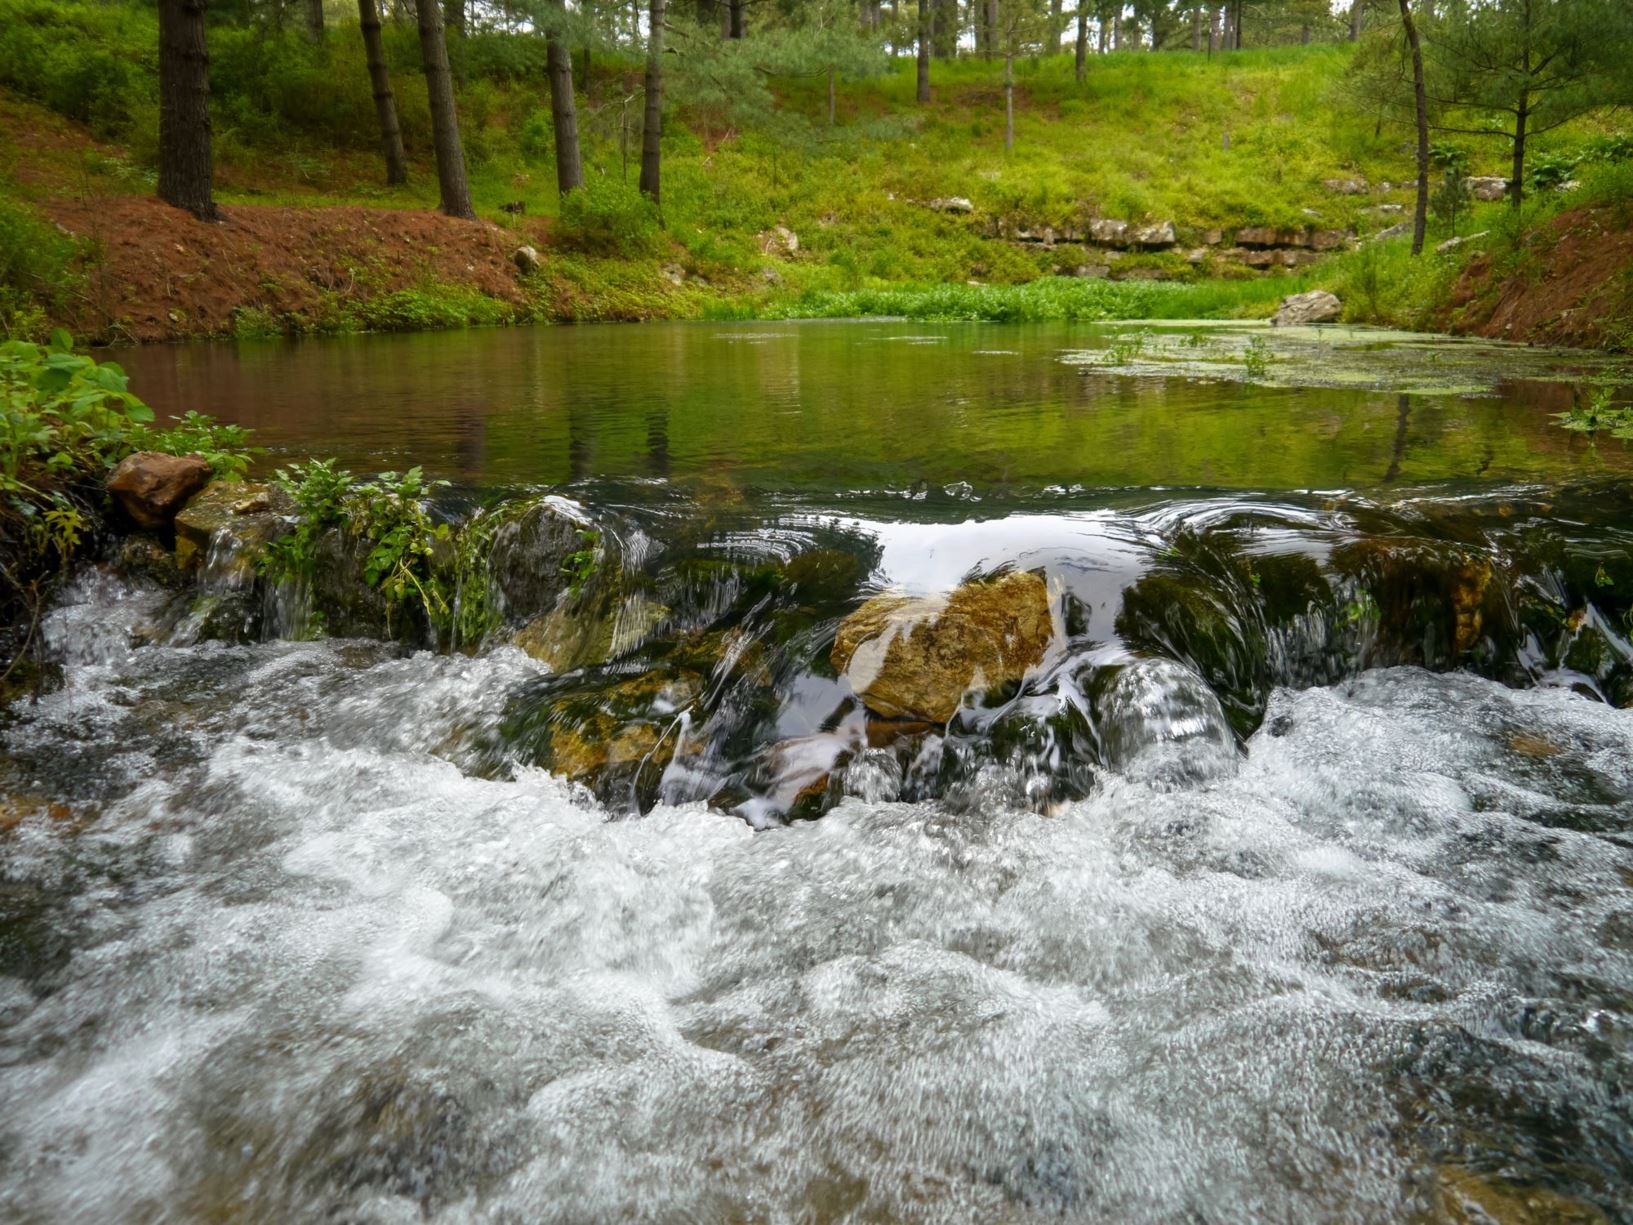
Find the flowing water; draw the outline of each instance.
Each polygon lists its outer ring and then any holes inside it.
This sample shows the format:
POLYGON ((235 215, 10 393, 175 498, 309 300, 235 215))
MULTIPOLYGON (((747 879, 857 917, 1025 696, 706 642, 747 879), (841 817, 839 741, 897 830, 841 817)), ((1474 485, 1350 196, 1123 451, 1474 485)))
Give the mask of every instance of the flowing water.
POLYGON ((1348 332, 1270 334, 1266 369, 1248 328, 1023 328, 876 324, 558 329, 131 353, 136 389, 170 412, 196 406, 256 426, 273 462, 319 452, 364 471, 418 464, 451 481, 435 512, 454 525, 497 523, 476 574, 507 616, 483 641, 434 652, 421 632, 292 639, 289 594, 245 579, 223 537, 206 565, 204 606, 118 564, 84 568, 42 627, 61 684, 0 716, 0 1220, 81 1221, 1624 1221, 1633 1208, 1633 455, 1556 429, 1550 418, 1614 373, 1589 357, 1348 332), (1048 647, 1022 677, 967 695, 947 720, 880 719, 829 655, 846 617, 879 591, 935 601, 1006 576, 1037 575, 1047 595, 1048 647), (556 523, 594 525, 599 564, 586 592, 562 593, 546 537, 556 523))

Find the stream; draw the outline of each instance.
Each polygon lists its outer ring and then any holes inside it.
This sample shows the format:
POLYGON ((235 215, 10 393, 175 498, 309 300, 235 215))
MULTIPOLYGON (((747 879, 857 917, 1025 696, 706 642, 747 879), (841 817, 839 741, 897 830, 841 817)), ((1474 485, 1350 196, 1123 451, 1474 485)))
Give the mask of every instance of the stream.
POLYGON ((482 546, 471 577, 503 615, 478 641, 452 642, 353 602, 303 622, 323 593, 274 588, 245 571, 229 533, 215 536, 197 588, 180 593, 124 562, 82 566, 41 626, 56 683, 0 711, 0 1219, 15 1221, 658 1222, 1633 1222, 1633 447, 1562 431, 1551 417, 1624 375, 1602 357, 1339 328, 1275 333, 1251 325, 1034 326, 861 323, 556 328, 139 350, 117 356, 161 415, 195 407, 256 428, 261 470, 325 454, 362 473, 424 465, 437 519, 482 546), (944 719, 888 710, 839 643, 881 597, 933 611, 1012 589, 1039 600, 1045 642, 1014 677, 978 676, 944 719), (563 590, 560 533, 593 541, 595 568, 563 590))

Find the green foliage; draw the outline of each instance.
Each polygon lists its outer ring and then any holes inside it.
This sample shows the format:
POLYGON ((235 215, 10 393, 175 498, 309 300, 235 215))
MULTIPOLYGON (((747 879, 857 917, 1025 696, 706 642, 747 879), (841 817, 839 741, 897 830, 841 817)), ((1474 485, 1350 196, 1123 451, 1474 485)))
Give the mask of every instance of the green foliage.
POLYGON ((1267 376, 1272 359, 1265 341, 1262 337, 1254 336, 1249 339, 1243 354, 1243 361, 1247 376, 1250 381, 1259 381, 1267 376))
POLYGON ((360 534, 372 547, 364 560, 364 580, 385 595, 389 620, 392 611, 405 603, 416 602, 434 627, 448 624, 450 613, 447 597, 432 568, 434 542, 449 537, 448 525, 432 523, 423 500, 431 488, 446 486, 447 481, 426 482, 418 465, 401 475, 389 471, 354 489, 350 500, 354 510, 352 530, 360 534))
POLYGON ((633 186, 611 176, 590 175, 582 187, 568 194, 562 202, 558 237, 563 245, 590 254, 628 258, 650 257, 659 253, 663 246, 657 207, 633 186))
POLYGON ((1633 441, 1633 404, 1619 404, 1614 388, 1608 386, 1597 389, 1586 405, 1577 405, 1566 412, 1553 415, 1563 429, 1592 436, 1603 434, 1617 439, 1633 441))
POLYGON ((176 424, 169 428, 150 431, 143 440, 144 449, 175 455, 199 454, 208 462, 215 477, 229 481, 240 481, 246 473, 251 456, 262 450, 249 444, 250 431, 237 425, 221 423, 206 415, 188 409, 180 418, 171 418, 176 424))
POLYGON ((1101 364, 1110 367, 1120 367, 1128 365, 1137 360, 1152 337, 1152 333, 1148 328, 1137 332, 1117 335, 1101 356, 1101 364))
POLYGON ((569 595, 575 599, 581 595, 587 582, 593 575, 599 554, 599 532, 579 528, 577 533, 586 547, 569 554, 563 561, 560 572, 569 579, 569 595))
POLYGON ((1435 257, 1413 258, 1407 237, 1380 242, 1369 242, 1353 252, 1344 253, 1326 265, 1319 279, 1344 301, 1346 319, 1420 330, 1432 327, 1439 312, 1444 308, 1460 267, 1458 260, 1435 257))
POLYGON ((69 295, 83 279, 76 266, 81 247, 21 201, 0 194, 0 334, 9 339, 42 340, 50 332, 48 318, 61 312, 69 295))
POLYGON ((1455 144, 1438 143, 1431 146, 1430 153, 1431 164, 1440 177, 1429 200, 1431 215, 1452 234, 1457 234, 1459 220, 1468 210, 1471 200, 1467 182, 1471 167, 1471 160, 1467 150, 1455 144))
POLYGON ((333 459, 293 464, 274 473, 272 482, 289 494, 294 505, 295 523, 293 530, 270 543, 260 559, 261 570, 276 581, 312 578, 318 559, 318 546, 325 533, 342 521, 355 477, 348 471, 340 468, 333 459))
POLYGON ((517 312, 509 305, 468 286, 429 283, 421 287, 335 301, 329 311, 308 322, 306 329, 324 332, 371 332, 444 330, 475 326, 488 326, 513 321, 517 312))

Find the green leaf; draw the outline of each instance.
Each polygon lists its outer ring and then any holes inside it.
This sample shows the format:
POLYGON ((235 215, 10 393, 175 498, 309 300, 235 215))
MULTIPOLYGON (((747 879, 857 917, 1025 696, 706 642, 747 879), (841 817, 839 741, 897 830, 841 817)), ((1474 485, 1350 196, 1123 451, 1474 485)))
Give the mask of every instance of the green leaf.
POLYGON ((72 335, 66 329, 58 328, 51 332, 49 340, 50 349, 55 352, 62 353, 72 352, 74 343, 72 335))

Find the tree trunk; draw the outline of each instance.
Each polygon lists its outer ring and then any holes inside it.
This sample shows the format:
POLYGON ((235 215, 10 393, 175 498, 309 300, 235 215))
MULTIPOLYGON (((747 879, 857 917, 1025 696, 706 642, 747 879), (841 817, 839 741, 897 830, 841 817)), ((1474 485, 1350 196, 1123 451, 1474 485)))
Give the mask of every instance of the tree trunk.
POLYGON ((1202 51, 1202 33, 1201 10, 1194 7, 1191 11, 1191 49, 1194 53, 1202 51))
POLYGON ((305 7, 305 20, 308 34, 314 39, 320 39, 324 36, 325 18, 323 0, 306 0, 305 7))
POLYGON ((1349 41, 1358 43, 1363 29, 1364 15, 1364 0, 1352 0, 1349 15, 1349 41))
POLYGON ((1043 51, 1044 55, 1052 55, 1059 52, 1061 32, 1064 27, 1062 15, 1063 9, 1062 0, 1050 0, 1048 34, 1043 51))
POLYGON ((375 0, 358 0, 360 25, 377 114, 381 130, 382 148, 388 185, 400 185, 407 181, 406 159, 396 107, 383 47, 380 16, 375 0))
POLYGON ((1400 11, 1413 66, 1414 96, 1417 136, 1417 188, 1413 235, 1413 256, 1421 255, 1425 242, 1429 193, 1429 130, 1423 56, 1417 27, 1413 17, 1409 0, 1399 0, 1400 11))
POLYGON ((650 23, 644 83, 645 94, 639 190, 661 207, 662 61, 665 26, 665 0, 650 0, 650 23))
POLYGON ((933 0, 932 48, 935 58, 943 59, 956 57, 960 22, 959 11, 959 0, 933 0))
POLYGON ((1231 46, 1233 50, 1243 50, 1243 0, 1234 0, 1231 24, 1231 46))
POLYGON ((930 22, 929 13, 930 0, 918 0, 917 61, 917 87, 916 98, 919 103, 928 103, 930 99, 930 22))
POLYGON ((744 37, 744 0, 729 0, 729 20, 728 37, 738 41, 744 37))
POLYGON ((827 75, 828 97, 827 122, 830 129, 835 125, 836 109, 835 69, 830 66, 827 75))
POLYGON ((446 32, 462 38, 467 34, 466 6, 465 0, 444 0, 444 19, 446 32))
POLYGON ((1120 52, 1123 48, 1123 14, 1120 4, 1114 12, 1112 23, 1112 49, 1120 52))
POLYGON ((1524 177, 1529 116, 1531 112, 1529 91, 1522 86, 1516 111, 1513 141, 1512 174, 1510 185, 1511 204, 1516 208, 1522 207, 1524 200, 1524 177))
POLYGON ((446 44, 442 10, 438 0, 417 0, 418 28, 432 122, 433 142, 438 172, 441 211, 450 216, 471 219, 475 217, 470 198, 446 44))
POLYGON ((1074 52, 1074 70, 1075 80, 1080 83, 1084 81, 1086 73, 1086 61, 1088 38, 1088 7, 1087 0, 1078 0, 1076 20, 1076 36, 1074 52))
POLYGON ((189 211, 201 220, 216 220, 218 216, 212 194, 211 128, 208 103, 208 55, 205 32, 206 0, 159 0, 159 51, 160 125, 158 194, 163 201, 189 211))
POLYGON ((547 33, 547 70, 550 86, 558 191, 563 197, 583 184, 576 115, 571 54, 559 29, 547 33))
POLYGON ((1004 87, 1006 119, 1005 130, 1005 153, 1013 151, 1014 139, 1014 109, 1013 104, 1014 84, 1013 64, 1014 60, 1013 41, 1005 48, 1004 87))

